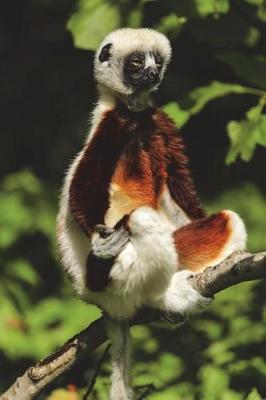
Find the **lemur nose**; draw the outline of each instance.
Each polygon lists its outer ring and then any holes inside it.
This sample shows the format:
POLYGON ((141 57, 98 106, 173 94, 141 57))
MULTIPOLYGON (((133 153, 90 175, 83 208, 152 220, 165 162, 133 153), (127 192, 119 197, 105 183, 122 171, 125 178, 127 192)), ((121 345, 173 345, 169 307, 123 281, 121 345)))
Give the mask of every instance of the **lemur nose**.
POLYGON ((154 81, 158 79, 159 75, 158 71, 154 70, 155 69, 150 68, 148 72, 148 76, 151 81, 154 81))

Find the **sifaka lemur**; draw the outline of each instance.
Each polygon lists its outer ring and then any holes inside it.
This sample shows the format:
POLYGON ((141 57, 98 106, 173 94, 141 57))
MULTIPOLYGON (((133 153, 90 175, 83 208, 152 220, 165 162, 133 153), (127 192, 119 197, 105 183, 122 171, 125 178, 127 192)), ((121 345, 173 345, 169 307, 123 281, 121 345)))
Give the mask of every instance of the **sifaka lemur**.
POLYGON ((171 55, 171 49, 168 39, 162 34, 153 30, 124 28, 110 33, 103 41, 96 53, 94 65, 99 97, 91 119, 91 128, 83 148, 72 163, 67 173, 63 187, 57 226, 59 248, 63 265, 72 278, 73 283, 80 296, 86 301, 97 305, 110 316, 109 331, 112 344, 111 356, 113 369, 110 400, 128 400, 133 398, 128 376, 129 360, 129 330, 127 322, 140 307, 146 306, 158 309, 166 313, 187 313, 209 303, 209 299, 202 297, 190 284, 187 279, 189 275, 219 263, 234 251, 245 248, 246 234, 244 224, 237 214, 228 210, 206 217, 198 199, 189 171, 183 143, 173 123, 165 113, 153 106, 150 94, 159 87, 171 55))

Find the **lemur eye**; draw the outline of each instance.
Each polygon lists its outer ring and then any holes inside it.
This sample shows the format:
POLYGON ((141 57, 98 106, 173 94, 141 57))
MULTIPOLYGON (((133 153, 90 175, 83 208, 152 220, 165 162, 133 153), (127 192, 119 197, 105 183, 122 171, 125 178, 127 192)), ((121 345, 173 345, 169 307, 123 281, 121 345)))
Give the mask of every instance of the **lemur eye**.
POLYGON ((132 59, 134 60, 130 60, 130 66, 135 67, 137 67, 141 66, 142 62, 142 60, 138 59, 132 59))
POLYGON ((159 68, 161 68, 163 63, 162 59, 158 57, 158 58, 155 59, 156 66, 159 68))
POLYGON ((159 52, 154 52, 153 54, 155 63, 158 69, 160 69, 162 67, 163 63, 163 57, 161 56, 159 52))

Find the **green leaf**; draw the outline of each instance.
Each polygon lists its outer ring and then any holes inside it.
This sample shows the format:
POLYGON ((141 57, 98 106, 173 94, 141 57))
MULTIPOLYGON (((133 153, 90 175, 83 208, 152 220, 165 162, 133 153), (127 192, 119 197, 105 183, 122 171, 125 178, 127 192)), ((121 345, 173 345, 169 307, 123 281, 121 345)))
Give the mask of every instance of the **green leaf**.
POLYGON ((229 52, 227 53, 219 54, 218 59, 224 62, 230 66, 234 71, 237 76, 247 81, 264 90, 266 90, 266 57, 259 55, 246 55, 242 53, 238 52, 229 52))
POLYGON ((0 203, 0 219, 1 223, 0 236, 0 248, 4 249, 11 245, 24 233, 31 233, 38 230, 51 237, 54 232, 55 218, 55 205, 51 201, 41 182, 29 171, 25 170, 15 174, 11 174, 6 177, 1 184, 0 203))
POLYGON ((239 121, 230 121, 227 126, 228 135, 230 140, 230 148, 226 159, 226 163, 230 164, 235 161, 238 155, 240 155, 242 160, 247 161, 251 159, 253 155, 257 145, 266 146, 266 115, 262 115, 262 102, 260 101, 257 106, 251 108, 246 114, 247 119, 239 121))
POLYGON ((188 111, 184 110, 183 111, 177 103, 172 102, 167 104, 163 107, 163 109, 175 123, 177 126, 177 127, 181 128, 188 120, 190 116, 190 114, 188 111))
POLYGON ((217 399, 221 398, 220 395, 222 393, 228 388, 229 382, 229 375, 224 370, 213 365, 206 365, 201 368, 199 375, 200 379, 202 383, 201 388, 202 394, 202 398, 207 399, 217 399))
POLYGON ((102 0, 79 0, 78 10, 71 16, 67 23, 67 28, 73 35, 75 46, 84 49, 95 50, 106 35, 106 34, 120 26, 120 13, 117 5, 108 1, 102 0))
POLYGON ((246 2, 253 5, 258 6, 260 6, 264 4, 264 0, 245 0, 245 2, 246 2))
POLYGON ((247 118, 250 122, 254 122, 258 121, 260 117, 265 104, 264 101, 264 99, 260 99, 260 100, 257 105, 249 109, 246 113, 247 118))
POLYGON ((227 0, 194 0, 195 5, 198 11, 201 16, 205 16, 209 14, 213 14, 226 13, 229 11, 230 7, 229 1, 227 0))
POLYGON ((190 114, 196 114, 202 110, 206 105, 210 101, 224 96, 232 93, 241 94, 245 93, 246 89, 242 86, 237 84, 223 83, 224 82, 213 81, 209 85, 197 88, 190 93, 188 97, 188 101, 192 104, 190 108, 190 114))
POLYGON ((19 259, 9 264, 11 265, 9 265, 8 273, 13 276, 17 279, 22 281, 30 285, 35 285, 39 283, 39 279, 38 275, 34 269, 34 267, 29 263, 25 260, 21 259, 22 260, 19 259))
POLYGON ((253 388, 252 390, 247 397, 246 400, 262 400, 262 399, 259 393, 256 388, 253 388))
POLYGON ((127 26, 132 28, 136 28, 140 27, 143 14, 142 8, 142 4, 140 4, 140 5, 136 7, 129 11, 127 19, 127 26))
POLYGON ((181 105, 173 102, 169 103, 164 106, 164 110, 173 120, 179 128, 186 124, 190 117, 200 112, 209 102, 213 100, 224 96, 232 93, 239 94, 246 93, 246 88, 240 85, 213 81, 208 85, 201 87, 197 88, 189 93, 185 99, 183 100, 181 105))
POLYGON ((47 400, 80 400, 81 398, 78 393, 77 391, 62 389, 55 389, 47 398, 47 400))
POLYGON ((167 35, 169 38, 174 39, 178 36, 187 20, 188 19, 184 17, 180 17, 174 13, 169 14, 169 15, 162 17, 159 23, 155 28, 157 30, 167 35))

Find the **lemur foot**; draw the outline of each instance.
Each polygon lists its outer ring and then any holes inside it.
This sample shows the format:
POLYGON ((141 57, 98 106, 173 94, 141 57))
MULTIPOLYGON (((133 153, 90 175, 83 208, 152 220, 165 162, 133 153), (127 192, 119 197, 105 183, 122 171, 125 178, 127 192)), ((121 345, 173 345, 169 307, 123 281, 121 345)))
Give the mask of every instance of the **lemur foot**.
POLYGON ((185 315, 171 311, 166 311, 160 310, 159 313, 159 323, 162 323, 173 328, 176 326, 179 326, 180 324, 185 322, 187 318, 185 315))
POLYGON ((117 229, 109 228, 104 225, 97 225, 96 228, 97 235, 93 238, 92 243, 92 251, 95 256, 99 258, 106 259, 113 258, 117 256, 123 249, 129 241, 129 234, 127 230, 122 226, 117 229))
POLYGON ((180 313, 182 315, 187 315, 196 311, 199 311, 209 305, 213 299, 204 297, 193 288, 188 279, 193 273, 188 270, 182 270, 177 272, 172 276, 170 284, 167 289, 163 295, 156 304, 153 305, 153 307, 158 308, 166 315, 172 315, 180 313))

